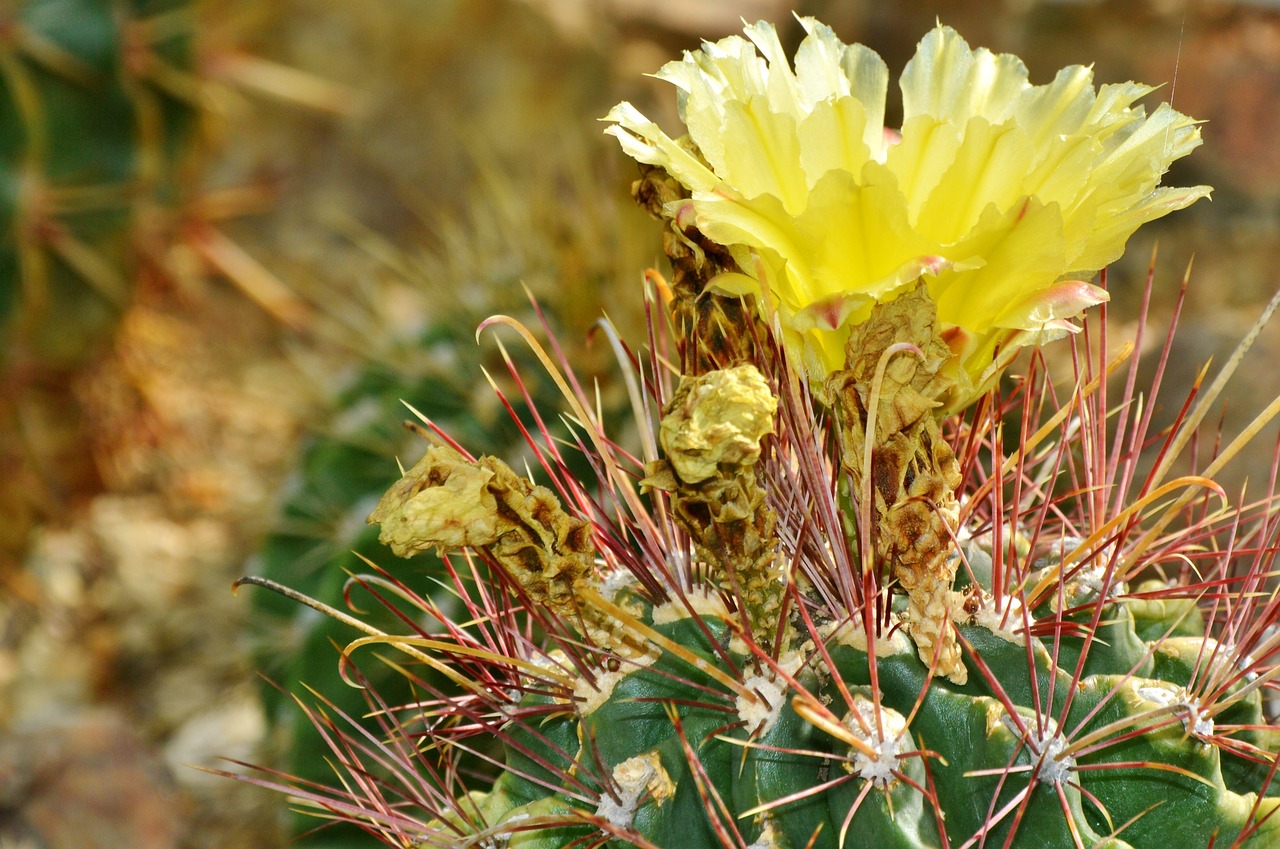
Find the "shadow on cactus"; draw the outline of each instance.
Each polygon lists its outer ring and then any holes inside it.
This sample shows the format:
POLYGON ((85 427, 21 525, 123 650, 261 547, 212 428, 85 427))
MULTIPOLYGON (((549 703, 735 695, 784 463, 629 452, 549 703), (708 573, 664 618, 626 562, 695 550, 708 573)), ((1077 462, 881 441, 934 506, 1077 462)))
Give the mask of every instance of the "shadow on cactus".
POLYGON ((310 712, 343 776, 341 788, 263 777, 324 817, 356 823, 392 846, 557 847, 1115 847, 1271 847, 1279 842, 1276 717, 1268 712, 1280 642, 1271 567, 1277 549, 1274 472, 1261 495, 1233 502, 1213 478, 1280 406, 1272 403, 1243 437, 1208 453, 1195 437, 1254 333, 1211 385, 1197 387, 1169 430, 1151 430, 1164 358, 1149 389, 1137 387, 1136 339, 1120 344, 1081 312, 1107 301, 1105 287, 1084 282, 1117 257, 1137 226, 1207 195, 1207 188, 1157 188, 1161 174, 1200 141, 1193 121, 1162 104, 1149 116, 1133 103, 1150 89, 1132 83, 1095 89, 1088 69, 1065 68, 1049 86, 1031 86, 1018 59, 973 49, 945 26, 928 33, 902 77, 906 119, 899 134, 881 130, 887 71, 877 56, 809 19, 793 67, 764 23, 666 66, 658 76, 676 84, 689 135, 673 140, 626 103, 609 115, 624 149, 645 165, 634 195, 662 221, 671 279, 649 278, 671 321, 653 321, 645 357, 625 349, 619 359, 642 431, 634 452, 611 441, 564 357, 558 366, 591 476, 570 472, 566 448, 542 434, 529 439, 548 486, 535 485, 492 457, 474 458, 437 431, 424 458, 388 491, 370 517, 397 555, 443 550, 452 608, 405 592, 397 569, 380 570, 376 583, 417 607, 413 627, 383 630, 331 611, 367 635, 347 645, 347 663, 388 648, 420 697, 395 705, 368 689, 369 720, 319 705, 310 712), (1052 376, 1039 347, 1057 338, 1067 355, 1052 376))

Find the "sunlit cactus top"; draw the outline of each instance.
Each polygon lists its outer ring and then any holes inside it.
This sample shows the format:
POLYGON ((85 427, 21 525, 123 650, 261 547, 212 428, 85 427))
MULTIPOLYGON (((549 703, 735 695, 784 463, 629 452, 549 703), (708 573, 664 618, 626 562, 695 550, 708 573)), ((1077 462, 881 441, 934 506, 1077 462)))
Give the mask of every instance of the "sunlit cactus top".
POLYGON ((807 35, 797 51, 792 69, 772 24, 763 22, 666 65, 656 76, 675 85, 688 135, 674 140, 627 102, 606 116, 625 151, 639 161, 662 167, 689 190, 690 198, 670 205, 666 214, 730 249, 744 274, 728 273, 716 283, 729 294, 767 292, 788 336, 787 343, 815 381, 844 365, 848 329, 866 319, 873 303, 894 299, 924 274, 954 360, 946 368, 956 383, 946 406, 960 408, 991 384, 1008 358, 1001 353, 1062 336, 1081 312, 1107 296, 1086 280, 1122 254, 1126 240, 1139 226, 1209 195, 1209 187, 1161 188, 1158 183, 1170 164, 1201 143, 1196 122, 1162 102, 1149 117, 1136 101, 1154 89, 1134 82, 1095 87, 1088 67, 1064 67, 1048 85, 1032 86, 1021 59, 971 47, 952 29, 939 25, 924 37, 900 79, 905 115, 900 133, 884 129, 888 69, 868 47, 844 44, 822 23, 802 17, 807 35))

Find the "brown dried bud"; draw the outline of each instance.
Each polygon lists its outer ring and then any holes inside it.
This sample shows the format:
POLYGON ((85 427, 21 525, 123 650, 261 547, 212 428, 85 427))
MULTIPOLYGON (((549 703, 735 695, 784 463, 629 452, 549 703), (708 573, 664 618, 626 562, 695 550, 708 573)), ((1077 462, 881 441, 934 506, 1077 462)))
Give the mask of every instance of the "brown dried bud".
POLYGON ((488 456, 471 462, 449 446, 435 445, 382 499, 367 521, 381 525, 380 540, 404 557, 432 548, 442 550, 469 547, 486 549, 530 599, 550 607, 571 621, 582 617, 577 589, 596 580, 593 570, 595 551, 588 522, 565 513, 553 491, 520 477, 500 460, 488 456))
POLYGON ((691 536, 699 558, 714 570, 724 591, 739 598, 751 631, 761 643, 772 642, 779 626, 779 614, 785 584, 782 565, 777 556, 776 517, 756 476, 755 466, 761 458, 761 440, 773 431, 778 402, 764 377, 754 365, 746 364, 682 379, 660 425, 659 437, 667 459, 648 465, 644 485, 671 493, 674 516, 691 536))
POLYGON ((683 379, 668 412, 661 422, 659 437, 676 476, 686 484, 698 484, 721 475, 722 471, 737 467, 754 466, 760 457, 760 442, 765 435, 774 432, 773 420, 778 402, 761 373, 753 365, 745 364, 730 369, 713 371, 699 377, 683 379))
POLYGON ((876 558, 886 563, 910 599, 906 616, 911 636, 926 663, 937 653, 937 673, 959 684, 968 677, 952 627, 958 597, 951 590, 957 561, 950 557, 959 508, 954 492, 960 481, 959 467, 951 447, 943 437, 934 413, 953 383, 940 372, 951 352, 936 330, 936 308, 923 283, 891 302, 876 305, 867 321, 853 328, 846 347, 847 369, 832 374, 823 389, 840 414, 842 462, 860 496, 869 478, 876 558), (867 441, 871 441, 870 468, 866 467, 867 441), (915 350, 894 349, 903 344, 914 346, 915 350))
POLYGON ((497 541, 499 534, 497 501, 488 488, 494 477, 493 472, 467 460, 455 450, 442 444, 431 447, 418 463, 385 493, 367 521, 381 526, 379 539, 402 558, 433 548, 440 551, 489 545, 497 541))

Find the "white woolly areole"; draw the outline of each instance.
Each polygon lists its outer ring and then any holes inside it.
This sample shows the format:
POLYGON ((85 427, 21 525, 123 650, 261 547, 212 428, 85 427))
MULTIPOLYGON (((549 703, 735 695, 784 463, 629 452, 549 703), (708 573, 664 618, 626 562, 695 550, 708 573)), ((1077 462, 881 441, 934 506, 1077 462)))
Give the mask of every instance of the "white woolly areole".
MULTIPOLYGON (((1068 780, 1077 767, 1076 759, 1066 753, 1068 746, 1067 742, 1060 732, 1056 723, 1051 717, 1042 717, 1043 731, 1037 731, 1033 722, 1029 719, 1023 719, 1027 729, 1024 741, 1037 765, 1036 779, 1045 784, 1060 784, 1068 780)), ((1001 717, 1001 721, 1012 734, 1020 737, 1023 733, 1007 714, 1001 717)))
MULTIPOLYGON (((851 620, 838 624, 832 623, 819 628, 820 635, 825 639, 864 652, 868 652, 868 642, 860 617, 856 617, 851 620)), ((891 613, 889 621, 881 633, 893 632, 887 637, 878 635, 875 641, 875 653, 878 658, 903 653, 914 654, 915 649, 904 629, 896 626, 902 621, 896 613, 891 613)))
POLYGON ((1074 576, 1068 587, 1085 600, 1093 600, 1104 597, 1108 602, 1129 592, 1126 582, 1113 580, 1108 585, 1106 581, 1107 564, 1110 560, 1112 547, 1108 546, 1093 557, 1093 565, 1083 569, 1074 576))
POLYGON ((612 602, 619 592, 638 584, 634 575, 627 568, 614 568, 602 577, 599 590, 602 597, 612 602))
POLYGON ((894 772, 900 768, 900 755, 906 749, 909 739, 906 735, 907 722, 904 716, 891 708, 879 707, 879 725, 876 718, 877 707, 870 699, 855 693, 852 709, 843 721, 844 726, 871 751, 865 751, 859 747, 851 747, 852 762, 845 767, 861 778, 882 789, 887 787, 895 781, 894 772))
POLYGON ((751 691, 750 695, 740 695, 734 698, 738 716, 753 733, 762 733, 769 730, 778 718, 781 708, 785 701, 786 688, 773 676, 753 675, 744 679, 742 683, 745 689, 751 691))
POLYGON ((1059 784, 1065 782, 1076 767, 1076 762, 1074 758, 1065 754, 1067 743, 1060 733, 1055 732, 1053 736, 1041 741, 1042 750, 1038 778, 1040 782, 1048 784, 1059 784))
POLYGON ((627 759, 617 765, 612 772, 615 794, 602 793, 596 814, 618 828, 625 829, 631 826, 641 798, 648 792, 659 805, 674 793, 675 787, 664 768, 656 750, 627 759))
POLYGON ((594 684, 585 677, 576 680, 574 686, 575 701, 579 715, 586 716, 592 713, 607 702, 618 682, 622 680, 631 670, 619 670, 602 672, 595 675, 594 684))
POLYGON ((1273 647, 1278 635, 1280 635, 1280 626, 1272 624, 1266 627, 1252 644, 1254 651, 1244 651, 1234 642, 1224 646, 1224 655, 1229 657, 1236 656, 1236 669, 1244 674, 1245 679, 1250 682, 1256 681, 1260 676, 1258 669, 1258 660, 1254 653, 1260 650, 1265 653, 1269 653, 1273 647))
POLYGON ((653 651, 621 661, 621 668, 612 671, 598 670, 594 676, 594 683, 586 677, 575 678, 573 693, 577 711, 580 716, 590 715, 608 700, 617 684, 623 679, 637 670, 651 665, 660 656, 660 652, 653 651))
MULTIPOLYGON (((548 670, 549 674, 544 678, 531 674, 523 674, 520 679, 528 686, 533 687, 537 686, 546 687, 548 680, 553 682, 564 680, 567 676, 566 669, 573 669, 567 655, 560 649, 554 649, 548 652, 534 652, 527 659, 529 664, 540 669, 548 670)), ((556 694, 556 702, 566 703, 570 701, 556 694)))
POLYGON ((654 625, 668 624, 689 618, 694 615, 709 616, 726 619, 731 615, 715 588, 703 587, 687 593, 683 599, 677 598, 653 608, 652 621, 654 625))
MULTIPOLYGON (((1067 581, 1064 588, 1064 599, 1069 606, 1097 601, 1111 602, 1127 594, 1130 589, 1128 583, 1113 579, 1108 585, 1106 578, 1108 566, 1116 556, 1114 544, 1107 544, 1091 552, 1088 557, 1088 564, 1078 568, 1067 581)), ((1085 544, 1086 538, 1075 536, 1065 536, 1050 554, 1058 562, 1031 575, 1033 582, 1049 574, 1057 575, 1062 571, 1060 562, 1085 544)), ((1055 612, 1060 612, 1060 600, 1056 592, 1050 600, 1051 605, 1055 612)))
POLYGON ((746 849, 780 849, 781 845, 778 836, 774 830, 772 819, 766 819, 763 826, 763 829, 758 839, 747 846, 746 849))
POLYGON ((971 624, 979 625, 988 629, 996 636, 1008 642, 1021 646, 1025 646, 1026 635, 1023 629, 1023 604, 1016 598, 1005 594, 1002 600, 1003 604, 998 605, 993 595, 983 592, 980 597, 978 610, 970 619, 971 624))
POLYGON ((1136 687, 1139 696, 1163 707, 1172 707, 1181 720, 1187 733, 1198 738, 1205 738, 1213 735, 1215 730, 1214 720, 1203 712, 1200 705, 1184 688, 1160 684, 1136 687))
MULTIPOLYGON (((740 695, 734 700, 738 716, 751 733, 763 733, 769 730, 776 721, 786 700, 787 686, 771 669, 762 674, 747 676, 742 682, 744 689, 750 691, 750 695, 740 695)), ((802 652, 792 651, 778 659, 779 668, 791 675, 805 661, 802 652)))

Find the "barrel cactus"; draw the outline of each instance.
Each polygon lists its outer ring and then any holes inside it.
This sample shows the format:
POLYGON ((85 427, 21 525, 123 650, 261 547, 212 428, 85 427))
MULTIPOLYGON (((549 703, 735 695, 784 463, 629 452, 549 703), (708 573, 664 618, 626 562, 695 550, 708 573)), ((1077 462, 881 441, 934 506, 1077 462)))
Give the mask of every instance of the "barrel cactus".
POLYGON ((345 775, 341 790, 296 783, 289 792, 329 816, 357 823, 392 846, 810 849, 817 847, 1085 847, 1193 849, 1280 846, 1275 689, 1279 602, 1268 584, 1276 548, 1274 473, 1263 496, 1233 508, 1214 478, 1245 439, 1224 446, 1193 472, 1175 473, 1237 358, 1161 432, 1151 424, 1155 390, 1139 392, 1134 347, 1107 339, 1103 286, 1085 282, 1120 254, 1137 226, 1206 196, 1208 188, 1158 188, 1164 170, 1200 142, 1195 122, 1161 103, 1149 116, 1133 103, 1150 89, 1133 83, 1095 88, 1087 68, 1065 68, 1049 85, 1033 86, 1017 58, 974 49, 943 25, 928 33, 902 77, 905 118, 900 132, 882 130, 887 71, 876 54, 802 18, 807 35, 791 63, 767 23, 689 54, 658 73, 677 87, 688 135, 674 140, 627 103, 610 112, 611 132, 643 167, 634 196, 662 222, 671 278, 649 277, 669 320, 650 331, 651 358, 621 356, 643 426, 634 451, 610 439, 581 387, 562 377, 589 477, 571 471, 563 442, 531 436, 536 480, 435 434, 425 456, 388 490, 368 519, 396 555, 444 552, 449 605, 411 594, 391 564, 369 581, 405 618, 392 630, 331 610, 363 635, 346 646, 352 664, 379 646, 419 692, 405 704, 365 691, 379 734, 331 704, 310 711, 345 775), (1054 375, 1040 347, 1058 338, 1070 354, 1054 375))

